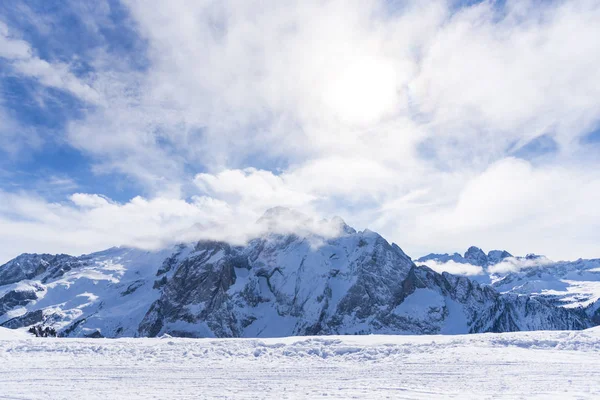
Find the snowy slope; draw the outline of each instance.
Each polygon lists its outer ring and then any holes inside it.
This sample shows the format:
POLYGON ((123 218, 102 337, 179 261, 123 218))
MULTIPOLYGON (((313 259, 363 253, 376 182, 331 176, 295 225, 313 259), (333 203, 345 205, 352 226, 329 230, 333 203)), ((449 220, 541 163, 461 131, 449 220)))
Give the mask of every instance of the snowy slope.
MULTIPOLYGON (((92 334, 97 330, 84 327, 86 321, 96 321, 106 330, 123 328, 122 334, 132 336, 136 333, 135 329, 144 316, 150 303, 159 297, 160 291, 152 289, 155 278, 156 267, 174 251, 172 249, 156 252, 151 252, 126 248, 113 248, 105 251, 79 257, 61 256, 43 257, 43 265, 46 269, 38 268, 39 273, 35 278, 0 286, 0 323, 7 327, 12 328, 42 323, 53 326, 60 330, 77 331, 78 335, 92 334), (65 269, 65 257, 68 257, 68 267, 65 269), (78 320, 84 322, 75 325, 78 320)), ((20 269, 24 264, 27 269, 32 257, 37 262, 37 255, 22 260, 29 255, 23 255, 1 267, 0 271, 20 269)))
MULTIPOLYGON (((18 329, 37 324, 52 325, 64 336, 116 337, 157 336, 164 334, 187 337, 276 337, 296 335, 369 334, 450 334, 531 330, 585 329, 592 324, 588 315, 556 306, 546 300, 513 294, 501 295, 491 287, 449 274, 439 274, 426 267, 417 267, 401 249, 370 230, 357 232, 337 218, 327 222, 337 228, 337 235, 325 235, 303 227, 317 224, 298 214, 279 208, 266 213, 260 222, 270 227, 282 226, 280 219, 301 219, 292 232, 271 229, 241 247, 221 242, 201 241, 154 252, 125 248, 114 248, 81 257, 25 254, 0 267, 0 326, 18 329)), ((490 256, 473 247, 464 258, 487 266, 490 256)))
POLYGON ((595 324, 600 324, 600 259, 586 260, 581 259, 573 262, 558 262, 537 266, 532 266, 504 274, 499 274, 493 285, 498 291, 532 295, 545 298, 560 306, 568 308, 584 308, 595 324))
POLYGON ((24 339, 32 337, 32 336, 22 331, 18 330, 4 328, 0 327, 0 340, 17 340, 24 339))
POLYGON ((422 399, 454 398, 461 399, 594 399, 600 397, 600 331, 595 329, 575 332, 547 331, 457 336, 375 336, 294 337, 275 339, 98 339, 40 338, 0 341, 0 376, 2 380, 0 398, 19 399, 68 399, 75 398, 98 399, 297 399, 301 398, 422 399))

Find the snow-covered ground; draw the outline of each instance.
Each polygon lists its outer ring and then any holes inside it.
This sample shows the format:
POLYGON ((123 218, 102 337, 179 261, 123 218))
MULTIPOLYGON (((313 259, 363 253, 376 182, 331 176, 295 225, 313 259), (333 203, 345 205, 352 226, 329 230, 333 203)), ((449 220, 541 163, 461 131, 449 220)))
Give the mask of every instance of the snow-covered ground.
POLYGON ((0 399, 161 399, 238 398, 249 399, 268 398, 281 399, 314 398, 428 399, 435 398, 600 398, 600 332, 598 328, 575 332, 556 331, 450 336, 365 336, 295 337, 272 339, 89 339, 27 338, 20 333, 0 328, 0 399))

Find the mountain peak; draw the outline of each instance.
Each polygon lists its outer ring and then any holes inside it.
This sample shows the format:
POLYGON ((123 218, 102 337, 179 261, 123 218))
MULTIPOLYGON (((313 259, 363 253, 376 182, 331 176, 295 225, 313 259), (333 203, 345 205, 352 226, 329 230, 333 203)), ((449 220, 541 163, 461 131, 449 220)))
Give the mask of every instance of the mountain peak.
POLYGON ((485 254, 482 249, 476 246, 470 246, 467 250, 465 254, 465 255, 470 254, 476 253, 480 253, 485 255, 485 254))
POLYGON ((486 254, 479 248, 475 246, 470 246, 464 255, 464 258, 469 261, 472 265, 485 266, 488 262, 488 258, 486 254))
POLYGON ((513 255, 505 250, 492 250, 487 253, 488 262, 491 264, 495 264, 500 262, 506 258, 511 257, 513 257, 513 255))

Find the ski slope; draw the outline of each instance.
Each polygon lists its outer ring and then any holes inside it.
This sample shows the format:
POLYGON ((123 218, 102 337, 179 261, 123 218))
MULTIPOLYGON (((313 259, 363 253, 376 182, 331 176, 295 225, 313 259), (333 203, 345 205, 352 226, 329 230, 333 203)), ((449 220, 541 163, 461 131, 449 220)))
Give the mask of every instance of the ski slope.
POLYGON ((362 336, 294 337, 271 339, 179 339, 167 337, 152 339, 94 339, 28 338, 21 333, 0 329, 0 399, 230 399, 366 398, 371 399, 493 398, 585 398, 600 398, 600 330, 596 328, 577 332, 553 331, 447 336, 362 336))

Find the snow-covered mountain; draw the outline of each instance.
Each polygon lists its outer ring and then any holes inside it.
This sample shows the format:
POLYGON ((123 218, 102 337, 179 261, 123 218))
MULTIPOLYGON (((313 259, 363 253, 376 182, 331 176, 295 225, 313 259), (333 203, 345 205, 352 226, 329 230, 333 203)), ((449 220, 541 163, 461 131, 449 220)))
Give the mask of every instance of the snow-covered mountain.
POLYGON ((433 261, 439 263, 453 262, 463 264, 469 264, 477 266, 484 267, 497 264, 505 259, 513 256, 505 250, 495 250, 489 251, 487 255, 479 247, 472 246, 467 249, 464 256, 458 253, 449 254, 447 253, 442 254, 432 253, 417 259, 416 262, 421 263, 426 263, 429 261, 433 261))
POLYGON ((522 257, 516 257, 505 251, 493 250, 486 255, 482 250, 476 247, 470 247, 463 257, 459 253, 449 254, 430 254, 416 260, 417 264, 427 265, 438 271, 457 271, 456 264, 482 267, 477 270, 465 269, 477 273, 469 274, 469 278, 481 282, 486 282, 502 294, 522 294, 545 300, 557 306, 565 308, 585 311, 594 324, 600 324, 600 259, 568 261, 553 261, 543 256, 532 254, 522 257), (473 254, 478 254, 477 259, 469 256, 473 254))
MULTIPOLYGON (((114 248, 84 256, 24 254, 0 267, 0 325, 9 328, 21 328, 37 324, 52 325, 64 336, 157 336, 167 333, 174 336, 205 337, 265 337, 300 335, 384 333, 390 334, 463 333, 551 329, 582 329, 592 325, 588 315, 578 309, 559 307, 548 299, 515 293, 501 294, 491 286, 447 273, 439 273, 425 266, 418 266, 395 244, 391 244, 378 234, 368 230, 357 232, 337 217, 326 223, 336 227, 337 234, 331 235, 295 226, 295 232, 277 230, 279 218, 300 220, 300 226, 321 226, 293 213, 278 209, 267 213, 260 222, 273 228, 241 246, 211 241, 182 244, 158 252, 127 248, 114 248)), ((495 260, 510 257, 500 253, 485 253, 471 250, 463 258, 487 267, 495 260)))

